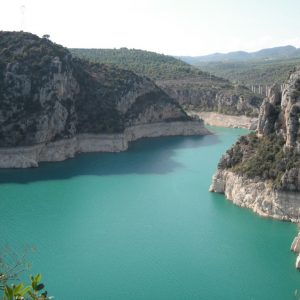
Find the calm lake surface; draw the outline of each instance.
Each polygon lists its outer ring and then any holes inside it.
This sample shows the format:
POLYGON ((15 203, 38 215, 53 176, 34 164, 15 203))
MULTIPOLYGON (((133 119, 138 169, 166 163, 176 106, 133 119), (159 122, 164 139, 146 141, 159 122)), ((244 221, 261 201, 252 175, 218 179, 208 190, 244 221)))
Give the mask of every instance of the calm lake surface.
POLYGON ((171 300, 192 299, 270 299, 275 300, 296 299, 293 292, 300 287, 300 274, 294 269, 295 257, 289 250, 291 242, 297 231, 296 225, 262 218, 245 209, 234 206, 221 195, 209 193, 208 188, 221 154, 246 130, 213 128, 215 135, 200 137, 175 137, 140 140, 132 144, 129 151, 121 153, 84 154, 60 163, 43 163, 40 168, 21 170, 0 170, 0 242, 2 246, 8 245, 21 251, 24 247, 34 245, 38 250, 28 257, 33 266, 29 273, 41 272, 48 291, 58 300, 123 299, 127 300, 156 299, 171 300))

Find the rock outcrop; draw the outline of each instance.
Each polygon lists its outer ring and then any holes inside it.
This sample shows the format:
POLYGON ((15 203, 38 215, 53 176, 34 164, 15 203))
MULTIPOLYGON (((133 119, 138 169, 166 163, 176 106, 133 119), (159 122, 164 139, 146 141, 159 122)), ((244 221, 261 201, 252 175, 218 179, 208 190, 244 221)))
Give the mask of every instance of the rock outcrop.
POLYGON ((292 251, 297 254, 296 262, 295 263, 295 267, 298 269, 300 269, 300 233, 298 233, 298 234, 294 239, 291 245, 291 251, 292 251))
POLYGON ((99 151, 121 151, 127 149, 128 142, 139 137, 182 134, 208 134, 201 120, 194 120, 185 113, 181 106, 177 103, 148 78, 136 75, 132 72, 107 65, 90 63, 73 57, 67 49, 53 43, 47 39, 41 39, 32 34, 20 32, 0 32, 0 167, 25 167, 36 166, 39 161, 53 161, 65 159, 74 156, 76 152, 99 151))
POLYGON ((250 90, 243 86, 233 86, 229 81, 216 77, 211 78, 207 77, 194 78, 171 80, 163 80, 157 81, 158 86, 159 86, 182 106, 187 110, 193 110, 199 112, 215 112, 230 115, 245 115, 249 117, 257 117, 259 113, 259 108, 262 102, 262 100, 260 96, 253 93, 250 90))
POLYGON ((262 181, 258 178, 250 179, 229 170, 218 170, 216 174, 213 177, 212 184, 209 191, 220 193, 224 193, 227 199, 231 200, 235 204, 239 206, 252 209, 253 211, 261 216, 267 217, 271 217, 278 220, 284 220, 288 221, 299 222, 300 216, 299 193, 288 191, 281 191, 273 189, 268 182, 262 181))
POLYGON ((222 127, 231 128, 243 128, 251 130, 256 130, 258 121, 258 118, 254 117, 248 117, 244 115, 235 116, 231 115, 227 115, 214 112, 206 112, 188 111, 188 115, 194 116, 194 115, 198 116, 203 120, 206 125, 222 127))
POLYGON ((264 100, 260 109, 257 133, 242 137, 238 141, 221 159, 218 166, 218 170, 214 177, 210 190, 214 192, 225 193, 226 197, 238 205, 250 208, 261 215, 283 220, 299 221, 300 207, 300 153, 299 149, 300 137, 300 70, 298 67, 290 76, 281 94, 278 86, 274 86, 271 90, 269 97, 264 100))

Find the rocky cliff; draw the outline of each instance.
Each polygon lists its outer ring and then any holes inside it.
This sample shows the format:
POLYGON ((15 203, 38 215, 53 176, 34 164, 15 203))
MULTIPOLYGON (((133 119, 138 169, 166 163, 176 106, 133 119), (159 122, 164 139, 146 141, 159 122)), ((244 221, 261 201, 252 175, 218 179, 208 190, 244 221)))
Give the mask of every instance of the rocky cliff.
POLYGON ((67 49, 53 43, 47 39, 42 39, 32 34, 20 32, 0 32, 0 167, 21 167, 36 166, 39 160, 61 160, 71 156, 80 151, 120 151, 127 148, 127 142, 135 139, 127 133, 134 130, 134 136, 143 137, 140 126, 147 126, 144 136, 153 136, 179 134, 203 134, 207 133, 201 121, 193 121, 178 104, 149 79, 135 74, 133 72, 101 64, 91 63, 73 57, 67 49), (92 145, 96 141, 103 146, 88 146, 90 136, 92 145), (155 127, 154 133, 150 125, 155 127), (57 149, 49 154, 49 150, 57 149))
POLYGON ((257 132, 240 138, 226 153, 221 159, 218 166, 218 170, 214 177, 210 191, 225 193, 226 197, 238 205, 250 208, 262 215, 284 220, 299 221, 300 207, 300 126, 300 69, 296 68, 290 76, 282 93, 276 85, 271 89, 269 97, 264 100, 260 109, 257 132))
POLYGON ((246 87, 237 85, 235 86, 228 81, 217 77, 202 77, 198 78, 194 78, 179 80, 165 80, 157 81, 157 84, 181 105, 187 110, 192 110, 200 112, 216 112, 231 115, 245 115, 251 117, 257 117, 262 100, 260 96, 253 93, 248 89, 246 87))

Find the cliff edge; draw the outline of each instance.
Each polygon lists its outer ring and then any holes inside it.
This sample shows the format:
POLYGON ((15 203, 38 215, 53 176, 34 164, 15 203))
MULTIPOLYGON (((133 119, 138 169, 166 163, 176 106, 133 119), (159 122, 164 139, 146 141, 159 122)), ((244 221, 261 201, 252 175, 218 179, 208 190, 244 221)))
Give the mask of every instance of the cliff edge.
POLYGON ((222 157, 218 165, 218 170, 213 178, 210 191, 224 193, 227 198, 237 205, 250 208, 258 214, 282 220, 299 221, 300 211, 300 69, 296 68, 291 74, 282 93, 277 85, 273 86, 268 97, 264 100, 260 108, 257 132, 241 137, 222 157))

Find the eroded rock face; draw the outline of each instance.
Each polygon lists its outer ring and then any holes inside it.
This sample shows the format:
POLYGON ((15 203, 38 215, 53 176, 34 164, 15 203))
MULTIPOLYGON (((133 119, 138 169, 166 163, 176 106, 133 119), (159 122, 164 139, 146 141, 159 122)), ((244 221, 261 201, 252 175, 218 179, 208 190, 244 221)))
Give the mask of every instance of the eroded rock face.
POLYGON ((238 205, 248 207, 259 214, 285 220, 299 220, 300 204, 300 154, 299 150, 300 136, 299 128, 300 116, 300 71, 298 67, 290 76, 281 94, 278 86, 274 85, 271 90, 268 98, 263 101, 260 110, 257 133, 242 137, 222 157, 219 163, 217 172, 213 179, 211 191, 225 193, 226 197, 238 205))
POLYGON ((68 67, 61 67, 71 62, 71 56, 66 56, 63 63, 58 56, 53 56, 47 61, 49 71, 35 76, 31 76, 33 71, 31 67, 19 61, 11 63, 7 63, 3 72, 3 79, 1 83, 0 118, 1 125, 0 130, 0 146, 7 146, 28 145, 42 143, 54 139, 58 136, 62 135, 66 137, 74 135, 75 131, 75 115, 74 102, 79 90, 79 86, 71 71, 68 67), (69 105, 65 104, 70 101, 69 105))
POLYGON ((127 148, 128 139, 126 135, 126 129, 136 126, 152 125, 144 132, 146 136, 153 136, 180 134, 208 134, 200 120, 194 122, 184 111, 181 106, 146 77, 139 76, 129 71, 101 64, 94 64, 72 57, 68 50, 45 39, 41 39, 32 34, 20 32, 0 32, 0 167, 24 167, 37 166, 39 161, 55 161, 74 156, 76 152, 95 151, 99 150, 104 151, 121 151, 127 148), (182 122, 182 130, 171 127, 177 122, 182 122))
POLYGON ((264 100, 260 110, 259 118, 258 133, 263 135, 267 135, 274 132, 283 134, 286 141, 286 147, 298 147, 300 134, 299 131, 300 107, 300 72, 299 68, 293 72, 285 85, 285 88, 281 94, 279 87, 280 86, 274 85, 271 89, 269 97, 264 100))
POLYGON ((275 219, 298 222, 300 215, 300 201, 298 192, 286 191, 278 191, 273 189, 268 182, 262 181, 258 178, 250 179, 243 176, 227 170, 218 170, 214 176, 210 188, 210 192, 224 193, 227 199, 231 200, 235 204, 239 206, 252 209, 256 213, 265 217, 271 217, 275 219))
POLYGON ((0 32, 0 48, 4 50, 0 54, 0 147, 27 146, 73 137, 79 133, 106 133, 123 132, 126 126, 155 122, 170 121, 186 121, 190 120, 181 107, 159 88, 150 79, 136 75, 132 72, 102 65, 89 63, 72 57, 68 50, 51 42, 28 33, 16 32, 0 32))
POLYGON ((295 147, 299 148, 300 134, 299 128, 300 116, 300 70, 298 67, 290 76, 282 95, 281 110, 282 110, 283 130, 286 140, 286 147, 295 147))
POLYGON ((181 105, 189 110, 212 112, 212 111, 225 114, 234 115, 245 115, 253 117, 257 117, 259 113, 259 107, 262 101, 262 99, 243 86, 233 86, 228 81, 220 79, 216 79, 212 82, 199 79, 179 80, 163 80, 157 81, 157 84, 181 105))
POLYGON ((295 266, 298 269, 300 269, 300 253, 299 255, 300 251, 300 233, 298 233, 298 234, 294 239, 291 245, 291 251, 292 251, 298 254, 296 259, 295 266))
POLYGON ((275 125, 277 121, 278 123, 278 115, 280 110, 281 96, 280 87, 276 85, 275 85, 271 88, 270 92, 269 97, 265 99, 264 100, 260 108, 258 124, 257 130, 258 134, 263 135, 267 135, 272 133, 276 131, 275 125))
POLYGON ((291 251, 299 253, 300 251, 300 234, 298 234, 294 239, 291 245, 291 251))

